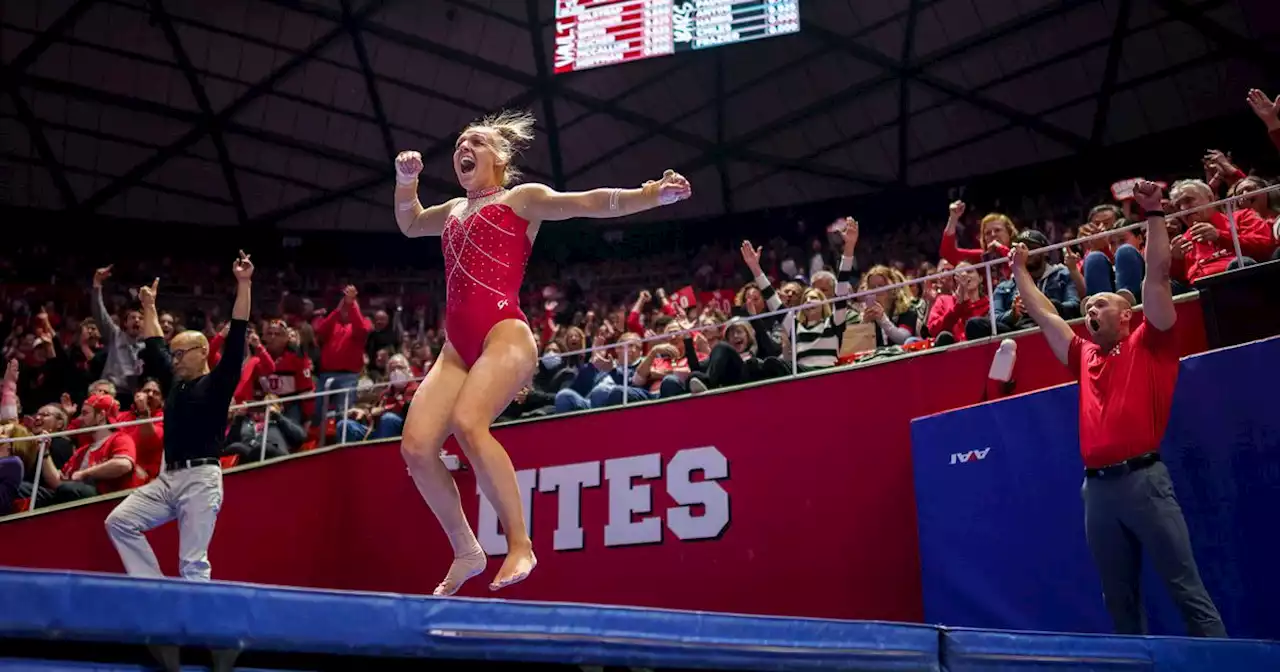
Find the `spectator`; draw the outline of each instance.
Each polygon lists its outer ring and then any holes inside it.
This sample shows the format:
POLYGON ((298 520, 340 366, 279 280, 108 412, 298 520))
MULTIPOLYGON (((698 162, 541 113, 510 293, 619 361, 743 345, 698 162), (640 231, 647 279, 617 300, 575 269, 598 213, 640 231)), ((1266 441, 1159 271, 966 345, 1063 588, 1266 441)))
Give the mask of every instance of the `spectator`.
MULTIPOLYGON (((1096 239, 1085 246, 1088 251, 1072 277, 1078 296, 1080 291, 1077 274, 1081 275, 1084 282, 1084 296, 1107 292, 1114 292, 1124 296, 1133 306, 1141 303, 1141 285, 1146 272, 1141 250, 1142 244, 1139 236, 1125 235, 1123 244, 1115 245, 1112 239, 1104 238, 1096 239)), ((1082 228, 1082 235, 1091 235, 1126 226, 1121 210, 1116 205, 1104 204, 1094 207, 1090 213, 1090 225, 1082 228)))
POLYGON ((131 395, 142 372, 142 365, 139 355, 142 345, 139 335, 141 331, 141 312, 137 309, 130 309, 125 314, 122 326, 117 326, 111 318, 103 297, 103 283, 112 276, 111 265, 96 270, 93 277, 91 305, 95 321, 105 334, 106 359, 102 376, 116 385, 117 399, 123 402, 131 401, 131 395))
MULTIPOLYGON (((223 455, 239 455, 238 465, 260 461, 265 451, 266 460, 275 459, 293 453, 306 442, 306 432, 302 425, 287 415, 280 403, 273 403, 266 406, 260 406, 252 409, 234 408, 229 411, 230 419, 227 436, 227 442, 223 449, 223 455)), ((270 401, 278 400, 274 395, 267 395, 265 400, 270 401)))
MULTIPOLYGON (((370 321, 362 315, 357 297, 358 293, 354 286, 348 285, 339 306, 315 323, 315 334, 321 347, 320 368, 317 384, 320 389, 350 389, 347 395, 333 395, 334 404, 343 396, 347 399, 344 408, 354 406, 357 400, 355 390, 360 374, 364 367, 364 355, 367 339, 372 326, 370 321)), ((316 421, 323 427, 326 418, 330 396, 320 397, 316 421)))
POLYGON ((1171 274, 1175 281, 1189 286, 1200 278, 1257 261, 1270 259, 1277 246, 1274 233, 1258 213, 1248 208, 1235 210, 1234 224, 1237 230, 1241 252, 1246 259, 1237 261, 1230 223, 1226 215, 1217 208, 1204 208, 1215 199, 1213 192, 1202 180, 1183 180, 1174 184, 1170 192, 1171 205, 1178 211, 1201 208, 1183 218, 1184 232, 1171 241, 1173 256, 1171 274))
POLYGON ((985 291, 985 282, 969 262, 962 262, 956 266, 958 272, 954 275, 956 288, 955 294, 939 294, 933 303, 927 322, 928 332, 933 335, 935 344, 939 346, 949 345, 959 341, 967 340, 966 327, 968 320, 989 315, 990 303, 985 291))
MULTIPOLYGON (((68 424, 68 416, 64 408, 56 404, 48 404, 39 408, 35 414, 32 429, 36 436, 64 431, 68 424)), ((46 443, 46 452, 51 458, 55 467, 60 470, 70 459, 77 447, 70 437, 58 436, 51 439, 40 439, 46 443)))
POLYGON ((44 466, 49 479, 45 484, 49 489, 40 488, 38 503, 58 504, 129 489, 136 485, 134 474, 137 459, 136 446, 131 436, 125 432, 106 428, 118 406, 114 398, 98 394, 88 398, 82 406, 81 418, 83 427, 99 428, 89 434, 91 442, 79 448, 60 471, 53 470, 51 461, 44 466))
MULTIPOLYGON (((0 443, 0 516, 9 513, 12 509, 13 503, 19 496, 19 489, 24 479, 25 470, 23 460, 12 452, 15 443, 0 443)), ((21 427, 12 423, 0 427, 0 438, 21 438, 16 436, 14 430, 21 427)))
POLYGON ((366 352, 371 359, 376 359, 376 354, 383 349, 390 349, 393 354, 402 342, 404 331, 402 323, 402 307, 397 305, 394 310, 394 320, 386 309, 379 309, 375 311, 372 322, 372 330, 367 338, 366 352))
MULTIPOLYGON (((918 339, 920 303, 905 286, 896 289, 879 291, 873 295, 862 297, 862 310, 858 318, 861 323, 874 325, 876 332, 876 347, 901 346, 918 339)), ((877 265, 870 269, 862 278, 859 289, 860 293, 900 284, 906 281, 901 271, 884 265, 877 265)))
MULTIPOLYGON (((156 422, 123 427, 119 431, 128 434, 135 444, 136 456, 135 476, 138 485, 144 484, 155 478, 160 474, 163 457, 163 446, 164 424, 162 419, 156 422)), ((112 419, 112 422, 120 423, 146 419, 159 419, 163 417, 164 398, 158 379, 145 377, 139 390, 134 396, 134 402, 130 408, 112 419)))
POLYGON ((949 217, 943 233, 940 255, 942 259, 956 265, 963 261, 977 263, 985 259, 1001 258, 1007 255, 1012 240, 1017 234, 1017 229, 1010 218, 1004 214, 994 213, 989 214, 981 220, 979 231, 979 249, 958 248, 956 230, 966 210, 966 204, 961 201, 954 201, 949 208, 949 217))
MULTIPOLYGON (((297 331, 289 328, 283 319, 268 321, 263 331, 263 348, 274 363, 274 372, 258 379, 258 396, 264 398, 268 396, 287 397, 313 392, 315 388, 312 362, 302 351, 299 344, 297 331)), ((282 413, 306 429, 314 415, 316 405, 314 397, 302 400, 286 402, 281 405, 282 413)))
MULTIPOLYGON (((632 383, 640 391, 627 393, 630 399, 651 399, 672 397, 688 392, 686 381, 691 371, 687 358, 683 338, 676 336, 665 341, 656 343, 641 360, 633 376, 632 383)), ((681 327, 671 317, 664 315, 655 322, 655 331, 668 334, 679 332, 681 327)), ((621 404, 623 399, 623 392, 620 387, 610 391, 606 404, 611 406, 621 404)))
POLYGON ((376 440, 396 437, 400 436, 409 405, 420 384, 412 379, 410 364, 405 356, 397 354, 389 358, 387 365, 388 384, 384 388, 377 403, 356 417, 349 417, 343 420, 338 429, 340 436, 344 436, 342 424, 346 425, 345 435, 348 441, 362 439, 376 440))
MULTIPOLYGON (((1069 320, 1080 316, 1080 300, 1070 273, 1064 265, 1050 263, 1043 253, 1030 257, 1026 269, 1041 291, 1053 305, 1062 319, 1069 320)), ((992 299, 995 306, 997 333, 1001 334, 1034 327, 1036 323, 1026 311, 1014 281, 1010 278, 1000 282, 995 289, 992 299)), ((965 327, 967 339, 972 340, 991 336, 991 326, 989 317, 975 317, 968 320, 965 327)), ((1031 251, 1049 246, 1048 238, 1039 231, 1028 229, 1018 234, 1015 242, 1023 244, 1031 251)))

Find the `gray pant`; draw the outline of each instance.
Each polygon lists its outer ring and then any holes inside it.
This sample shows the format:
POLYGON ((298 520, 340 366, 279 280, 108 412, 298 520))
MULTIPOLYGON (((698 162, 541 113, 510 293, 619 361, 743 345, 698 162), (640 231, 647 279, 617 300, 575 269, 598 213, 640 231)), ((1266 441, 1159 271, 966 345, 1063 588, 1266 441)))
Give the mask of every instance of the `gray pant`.
POLYGON ((175 519, 179 525, 179 572, 184 579, 196 581, 210 581, 211 571, 207 551, 213 535, 217 516, 223 500, 222 468, 217 464, 200 466, 163 473, 156 479, 131 493, 106 519, 106 529, 122 560, 128 575, 137 577, 160 578, 164 576, 153 551, 143 533, 175 519))
POLYGON ((1106 606, 1119 634, 1147 634, 1147 617, 1141 598, 1142 550, 1147 551, 1157 571, 1166 584, 1192 636, 1227 637, 1222 620, 1200 577, 1193 554, 1187 526, 1176 498, 1167 468, 1161 461, 1152 466, 1115 477, 1086 478, 1082 491, 1085 507, 1085 524, 1088 543, 1101 578, 1106 606))

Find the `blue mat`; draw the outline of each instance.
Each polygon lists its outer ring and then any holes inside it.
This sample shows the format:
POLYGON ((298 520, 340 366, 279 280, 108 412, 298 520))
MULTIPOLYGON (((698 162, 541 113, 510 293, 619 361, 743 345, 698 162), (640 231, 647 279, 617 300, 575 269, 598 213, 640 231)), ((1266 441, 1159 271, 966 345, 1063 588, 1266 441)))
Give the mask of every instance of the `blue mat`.
MULTIPOLYGON (((544 662, 657 668, 678 667, 767 670, 826 669, 889 670, 1026 670, 1053 667, 1181 670, 1280 669, 1280 643, 1244 641, 1205 642, 1176 638, 1140 638, 953 630, 917 625, 735 615, 573 604, 517 602, 293 589, 230 583, 195 584, 176 580, 142 580, 110 575, 0 570, 0 637, 73 642, 112 642, 324 654, 544 662)), ((0 669, 57 670, 51 661, 0 659, 0 669)), ((75 663, 73 669, 132 670, 137 667, 75 663)))

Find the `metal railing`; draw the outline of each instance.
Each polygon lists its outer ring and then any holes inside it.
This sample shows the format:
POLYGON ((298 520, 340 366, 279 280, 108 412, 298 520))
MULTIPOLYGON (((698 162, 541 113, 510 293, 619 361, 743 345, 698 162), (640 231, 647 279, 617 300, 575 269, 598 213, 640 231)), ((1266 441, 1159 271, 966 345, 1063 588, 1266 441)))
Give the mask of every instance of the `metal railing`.
MULTIPOLYGON (((747 322, 774 317, 781 317, 807 309, 843 301, 850 301, 927 282, 931 282, 965 272, 984 271, 987 296, 993 295, 995 285, 992 275, 993 268, 1010 263, 1006 257, 984 261, 906 281, 804 304, 756 314, 740 318, 747 322)), ((230 410, 246 410, 320 398, 339 394, 343 395, 342 412, 337 416, 340 429, 339 443, 345 443, 346 420, 349 396, 392 385, 387 381, 348 388, 332 389, 333 379, 328 379, 323 390, 233 405, 230 410)), ((146 418, 137 420, 17 438, 0 438, 0 444, 33 441, 40 441, 31 506, 33 510, 40 483, 41 471, 49 439, 153 423, 164 418, 146 418)), ((1225 207, 1236 258, 1243 257, 1234 215, 1236 201, 1280 191, 1280 184, 1260 190, 1216 201, 1208 204, 1166 215, 1167 219, 1182 217, 1197 211, 1225 207)), ((558 354, 563 357, 589 355, 598 351, 622 350, 622 406, 628 403, 630 387, 634 387, 628 348, 617 342, 606 346, 590 347, 558 354)), ((1115 236, 1121 233, 1146 227, 1148 222, 1144 221, 1032 250, 1029 255, 1044 255, 1066 247, 1115 236)), ((707 330, 723 328, 724 324, 708 324, 628 341, 627 345, 667 342, 679 337, 691 336, 707 330)), ((790 319, 791 376, 798 375, 797 364, 798 350, 795 331, 797 319, 790 319)), ((265 462, 271 413, 265 413, 261 439, 260 460, 265 462)), ((991 337, 998 333, 994 302, 990 302, 991 337)), ((408 382, 422 382, 423 376, 411 378, 408 382)), ((320 431, 322 443, 326 432, 320 431)))

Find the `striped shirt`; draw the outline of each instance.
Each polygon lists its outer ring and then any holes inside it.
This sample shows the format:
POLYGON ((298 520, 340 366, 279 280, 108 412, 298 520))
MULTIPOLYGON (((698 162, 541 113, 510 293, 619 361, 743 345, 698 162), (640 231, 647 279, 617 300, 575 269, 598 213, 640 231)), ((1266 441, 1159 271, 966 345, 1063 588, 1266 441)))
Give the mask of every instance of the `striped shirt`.
MULTIPOLYGON (((846 298, 834 303, 832 313, 816 323, 808 325, 796 321, 796 312, 787 313, 782 324, 786 332, 790 334, 794 326, 795 334, 794 342, 796 366, 809 369, 828 368, 837 365, 848 303, 846 298)), ((836 296, 843 296, 850 293, 854 259, 842 256, 837 275, 836 296)), ((783 308, 781 301, 765 276, 761 275, 754 279, 770 310, 779 310, 783 308)))

